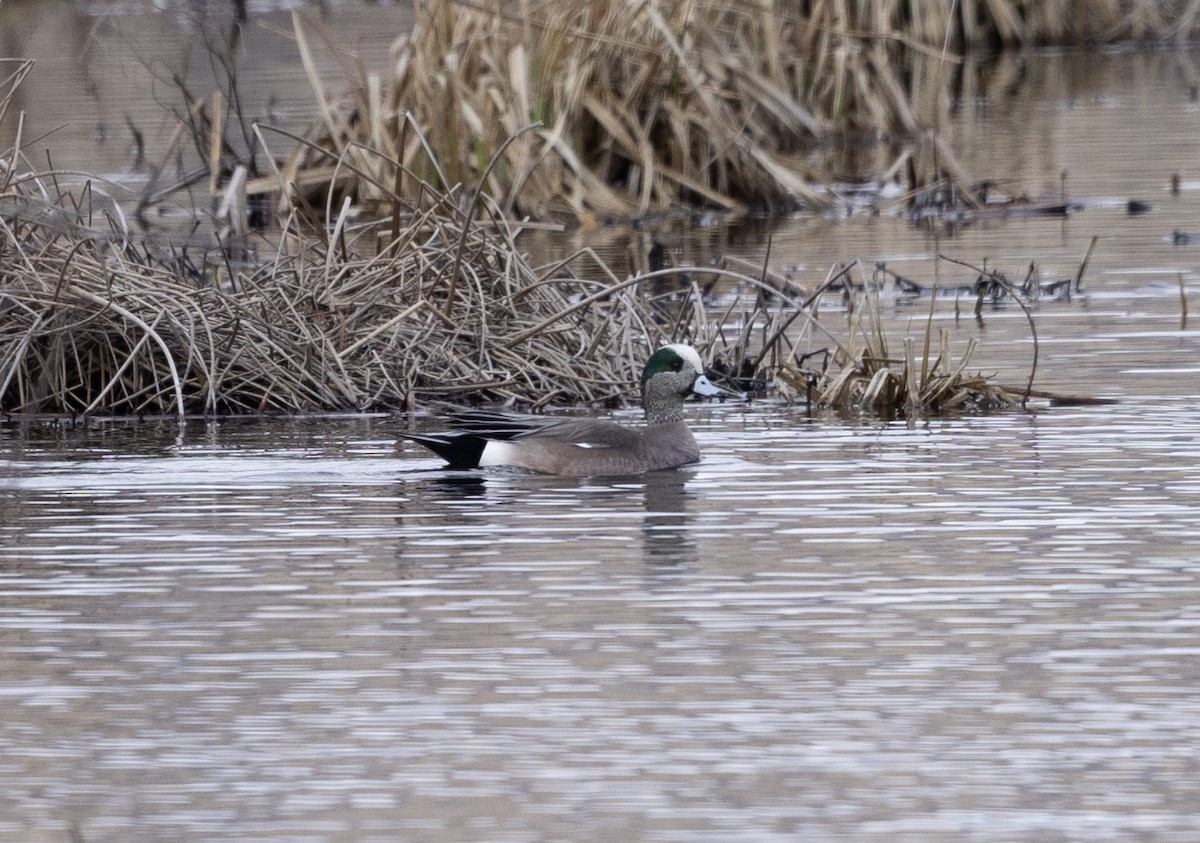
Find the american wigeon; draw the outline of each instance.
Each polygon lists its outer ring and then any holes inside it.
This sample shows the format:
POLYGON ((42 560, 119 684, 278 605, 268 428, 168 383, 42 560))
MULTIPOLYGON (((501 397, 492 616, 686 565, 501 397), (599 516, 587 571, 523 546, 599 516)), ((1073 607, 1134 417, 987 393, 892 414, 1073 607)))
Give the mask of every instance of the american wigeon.
POLYGON ((631 475, 681 466, 699 461, 699 447, 684 418, 683 405, 688 396, 715 397, 727 393, 710 383, 704 374, 702 362, 696 351, 688 345, 678 344, 661 347, 648 360, 640 377, 646 428, 636 431, 606 420, 570 418, 548 418, 482 411, 461 411, 449 417, 455 432, 432 434, 404 434, 408 438, 432 450, 448 462, 451 468, 509 467, 562 476, 631 475))

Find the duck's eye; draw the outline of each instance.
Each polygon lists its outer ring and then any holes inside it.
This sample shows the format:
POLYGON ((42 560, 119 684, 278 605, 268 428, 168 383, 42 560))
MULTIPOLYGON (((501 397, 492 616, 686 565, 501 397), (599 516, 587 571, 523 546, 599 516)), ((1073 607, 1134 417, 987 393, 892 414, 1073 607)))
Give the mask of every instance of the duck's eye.
POLYGON ((684 362, 681 358, 677 358, 673 360, 670 366, 671 370, 676 372, 681 371, 684 362))

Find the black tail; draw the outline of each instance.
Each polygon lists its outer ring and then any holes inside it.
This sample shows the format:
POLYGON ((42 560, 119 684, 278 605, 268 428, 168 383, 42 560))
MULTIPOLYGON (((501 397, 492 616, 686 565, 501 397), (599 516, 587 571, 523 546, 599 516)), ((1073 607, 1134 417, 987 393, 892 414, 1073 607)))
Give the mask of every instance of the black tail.
POLYGON ((417 434, 405 433, 403 436, 427 448, 445 460, 452 469, 466 469, 477 468, 487 440, 479 436, 469 433, 417 434))

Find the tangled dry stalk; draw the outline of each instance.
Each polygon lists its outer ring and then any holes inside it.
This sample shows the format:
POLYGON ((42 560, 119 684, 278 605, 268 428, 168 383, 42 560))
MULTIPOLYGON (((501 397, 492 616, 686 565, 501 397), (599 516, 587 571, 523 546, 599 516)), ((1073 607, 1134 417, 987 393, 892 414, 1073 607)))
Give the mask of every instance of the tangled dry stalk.
POLYGON ((415 30, 399 38, 387 72, 358 70, 336 90, 315 72, 309 30, 297 17, 295 35, 321 109, 319 128, 289 165, 296 182, 325 186, 332 159, 349 162, 341 187, 356 193, 368 212, 387 200, 376 184, 391 185, 395 161, 435 183, 440 171, 449 180, 438 186, 480 182, 508 213, 540 219, 574 219, 586 225, 597 220, 636 217, 680 203, 735 211, 753 208, 822 207, 837 199, 828 184, 833 177, 881 178, 902 175, 912 191, 930 191, 951 183, 968 203, 970 179, 936 131, 946 121, 957 51, 997 46, 1191 33, 1199 5, 1143 0, 1088 3, 1088 15, 1079 14, 1076 0, 876 0, 871 3, 823 0, 803 4, 725 0, 600 0, 583 4, 569 0, 431 0, 418 4, 415 30), (406 114, 425 131, 423 143, 406 130, 406 114), (860 156, 871 160, 867 172, 846 172, 860 156), (837 157, 833 151, 870 148, 873 153, 837 157))
POLYGON ((230 261, 193 264, 181 253, 141 244, 111 215, 102 230, 81 206, 75 216, 20 189, 34 182, 47 194, 51 184, 28 178, 13 182, 0 204, 0 405, 6 413, 214 414, 407 408, 432 399, 513 401, 530 405, 615 403, 633 395, 639 368, 649 349, 666 340, 690 340, 736 386, 788 393, 788 383, 815 385, 817 405, 911 415, 944 409, 1015 404, 1022 400, 965 371, 969 354, 952 366, 948 334, 941 334, 936 358, 914 355, 910 340, 895 375, 879 330, 852 323, 843 340, 811 310, 816 298, 728 267, 693 267, 685 280, 669 269, 618 279, 587 249, 549 267, 533 267, 514 242, 514 232, 498 213, 473 214, 461 188, 440 194, 432 189, 381 249, 368 248, 380 232, 371 226, 352 232, 344 209, 323 241, 289 225, 273 258, 241 269, 230 261), (814 342, 832 350, 820 367, 802 366, 814 342), (712 299, 699 285, 705 276, 726 285, 727 293, 712 299), (593 280, 580 279, 568 266, 591 266, 593 280))
MULTIPOLYGON (((832 140, 884 133, 920 136, 921 124, 914 111, 913 92, 897 59, 903 41, 872 31, 900 13, 870 19, 847 3, 821 3, 804 15, 772 2, 749 4, 720 0, 674 0, 651 4, 620 0, 581 4, 564 0, 519 3, 434 0, 419 6, 416 28, 398 41, 390 74, 360 76, 339 108, 314 72, 311 80, 323 113, 313 148, 353 159, 359 170, 370 174, 363 199, 382 198, 368 183, 391 183, 387 161, 396 161, 434 181, 439 167, 452 185, 480 180, 486 162, 506 143, 505 151, 488 170, 482 186, 510 212, 536 218, 627 218, 682 202, 728 209, 827 204, 826 174, 808 156, 832 140), (424 129, 428 149, 405 130, 405 113, 424 129), (355 145, 380 154, 363 157, 355 145)), ((292 166, 297 173, 327 167, 328 156, 309 149, 292 166)), ((297 20, 296 37, 307 66, 314 66, 306 30, 297 20)), ((941 65, 928 60, 916 71, 927 89, 941 65)))
POLYGON ((617 397, 625 391, 630 370, 656 332, 641 323, 643 312, 626 301, 633 293, 617 291, 582 308, 571 298, 593 292, 597 285, 556 279, 553 272, 537 272, 523 259, 503 226, 472 225, 456 207, 453 191, 412 219, 388 248, 366 257, 359 254, 342 218, 326 244, 290 234, 273 259, 250 271, 212 265, 201 277, 180 279, 174 265, 133 243, 127 231, 48 226, 27 196, 0 221, 0 311, 0 395, 8 412, 230 413, 398 407, 438 395, 482 395, 493 399, 542 397, 591 402, 617 397))
MULTIPOLYGON (((453 185, 417 124, 407 127, 435 178, 370 153, 340 159, 334 169, 366 174, 373 158, 392 166, 391 181, 370 180, 393 213, 377 223, 355 224, 348 195, 318 228, 301 223, 299 206, 292 206, 269 258, 256 260, 245 236, 219 231, 215 245, 198 252, 193 244, 159 243, 136 233, 118 207, 101 201, 96 180, 74 195, 60 188, 56 174, 25 171, 17 147, 0 156, 0 410, 25 414, 217 414, 406 408, 431 399, 510 401, 532 405, 618 402, 635 392, 636 375, 649 350, 663 341, 690 340, 735 385, 788 394, 788 383, 815 387, 818 405, 909 414, 962 406, 993 406, 1022 400, 965 375, 966 358, 950 372, 948 336, 941 337, 938 358, 916 369, 910 348, 899 387, 880 373, 892 367, 878 333, 850 325, 850 339, 840 341, 812 310, 816 299, 751 266, 692 267, 687 278, 670 269, 620 279, 586 248, 551 266, 536 267, 520 249, 507 214, 481 188, 453 185), (818 369, 804 366, 814 341, 832 349, 818 369), (718 299, 708 297, 709 280, 726 287, 718 299), (879 396, 909 395, 904 403, 879 396), (860 351, 854 334, 869 340, 860 351)), ((484 182, 523 131, 504 141, 480 174, 484 182)), ((287 197, 287 171, 276 184, 287 197)), ((3 84, 19 84, 20 70, 3 84)))
MULTIPOLYGON (((949 329, 943 327, 934 332, 933 318, 937 292, 931 294, 929 316, 922 336, 903 336, 903 351, 897 355, 889 349, 889 337, 880 319, 879 296, 861 291, 855 298, 851 313, 849 336, 845 343, 839 345, 835 356, 836 372, 819 380, 816 402, 819 406, 867 410, 886 418, 907 417, 967 410, 992 409, 1023 405, 1029 396, 1028 389, 1022 393, 994 383, 981 373, 968 371, 968 366, 978 346, 977 338, 971 337, 956 361, 949 329)), ((796 376, 786 369, 780 376, 795 385, 796 376)))

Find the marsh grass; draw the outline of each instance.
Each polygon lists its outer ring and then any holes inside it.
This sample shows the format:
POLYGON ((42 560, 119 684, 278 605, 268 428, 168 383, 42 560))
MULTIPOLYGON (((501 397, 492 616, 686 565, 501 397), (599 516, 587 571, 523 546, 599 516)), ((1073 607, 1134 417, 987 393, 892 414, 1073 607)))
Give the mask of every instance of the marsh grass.
POLYGON ((662 287, 663 278, 680 276, 675 268, 619 278, 586 248, 550 266, 534 267, 514 244, 514 231, 493 208, 474 217, 462 210, 464 196, 430 190, 383 248, 375 248, 378 229, 352 227, 344 208, 321 241, 290 225, 273 256, 250 267, 209 262, 190 274, 178 271, 183 256, 140 245, 114 216, 101 228, 82 203, 72 224, 63 223, 68 211, 11 194, 0 202, 0 405, 6 413, 90 415, 208 415, 273 412, 409 409, 431 401, 501 402, 536 409, 549 405, 614 406, 636 396, 636 375, 649 351, 663 341, 691 341, 731 387, 832 408, 896 416, 1004 406, 1021 401, 967 370, 974 343, 954 362, 947 331, 902 340, 903 353, 892 355, 879 318, 878 290, 858 292, 852 319, 845 324, 818 314, 820 288, 809 294, 762 271, 752 275, 722 266, 688 268, 685 282, 662 287))
POLYGON ((213 265, 198 283, 181 280, 169 262, 134 245, 126 231, 48 226, 33 212, 4 216, 0 346, 0 396, 7 412, 187 414, 397 408, 437 396, 589 402, 615 399, 625 391, 629 371, 655 333, 640 323, 643 311, 628 304, 633 292, 616 291, 581 307, 573 301, 603 285, 558 278, 553 268, 536 272, 520 255, 504 226, 469 225, 450 192, 411 219, 388 248, 363 257, 344 217, 338 218, 326 243, 289 231, 274 256, 252 269, 213 265))
MULTIPOLYGON (((883 303, 893 297, 857 263, 834 269, 809 295, 772 304, 770 297, 757 296, 754 307, 737 319, 741 326, 755 326, 753 331, 736 332, 736 341, 714 343, 727 350, 716 354, 718 370, 727 372, 738 387, 753 391, 760 389, 815 408, 868 414, 886 418, 909 418, 939 414, 982 411, 1023 406, 1030 397, 1036 366, 1036 351, 1025 390, 999 385, 986 375, 969 368, 979 343, 973 336, 956 350, 950 328, 935 325, 934 318, 941 297, 935 287, 926 291, 929 310, 921 330, 900 332, 887 326, 883 303), (822 295, 839 290, 844 304, 844 323, 820 313, 822 295), (751 332, 757 334, 757 342, 749 341, 751 332)), ((722 337, 730 336, 729 324, 723 324, 722 337)))
MULTIPOLYGON (((93 180, 72 194, 61 188, 56 173, 28 170, 16 146, 0 157, 0 409, 11 414, 213 415, 274 412, 405 409, 433 400, 502 402, 536 409, 548 405, 613 405, 636 395, 637 373, 649 352, 663 341, 689 340, 734 385, 787 396, 788 377, 812 378, 819 406, 897 413, 896 393, 912 397, 901 409, 910 414, 965 405, 955 396, 975 388, 965 377, 966 359, 950 371, 947 336, 939 338, 939 356, 896 386, 882 372, 891 366, 877 322, 853 322, 842 339, 816 313, 820 295, 843 274, 834 273, 811 294, 789 279, 743 261, 722 266, 661 269, 620 278, 586 247, 548 266, 534 266, 517 245, 518 227, 481 186, 452 185, 419 125, 410 121, 407 132, 426 155, 427 170, 398 166, 389 181, 368 177, 380 153, 350 146, 328 177, 335 184, 344 170, 365 178, 393 212, 381 221, 357 223, 349 196, 329 205, 318 227, 301 220, 301 206, 293 206, 272 244, 242 232, 236 256, 219 229, 211 249, 155 241, 136 229, 93 180), (815 341, 827 348, 820 370, 802 370, 815 341)), ((530 130, 522 129, 505 141, 481 169, 483 182, 530 130)), ((905 372, 913 373, 917 356, 906 345, 905 372)), ((921 361, 930 360, 928 330, 921 361)))
MULTIPOLYGON (((505 402, 524 406, 617 404, 636 395, 636 375, 648 351, 662 341, 689 340, 732 387, 842 411, 907 416, 1023 405, 1034 392, 1036 352, 1025 388, 1004 388, 972 368, 977 341, 955 348, 950 331, 934 325, 935 290, 923 331, 893 335, 885 331, 881 288, 855 263, 809 288, 763 266, 728 257, 722 265, 618 275, 586 248, 550 266, 534 266, 516 243, 527 217, 622 218, 683 202, 740 210, 754 204, 821 203, 828 194, 809 154, 856 136, 906 138, 892 169, 929 167, 944 182, 963 182, 951 152, 934 132, 950 46, 993 42, 1030 43, 1071 34, 1052 26, 1051 7, 1068 12, 1066 3, 945 2, 811 3, 803 19, 767 4, 708 1, 468 4, 430 0, 415 31, 397 44, 392 75, 365 73, 343 103, 310 71, 321 106, 320 128, 283 157, 269 154, 264 129, 224 118, 223 98, 191 99, 174 149, 189 133, 207 162, 211 194, 221 199, 214 248, 201 250, 143 239, 92 184, 69 196, 52 173, 34 173, 17 143, 0 157, 0 409, 8 413, 214 414, 410 408, 431 400, 505 402), (268 244, 239 224, 250 196, 275 194, 281 233, 268 244), (821 300, 840 284, 845 318, 820 313, 821 300), (241 147, 226 137, 232 126, 242 133, 241 147)), ((1102 38, 1191 32, 1195 13, 1171 21, 1156 12, 1170 4, 1113 1, 1072 24, 1075 37, 1102 38)), ((1072 281, 1043 283, 1032 269, 1021 283, 975 267, 976 318, 986 297, 1010 298, 1026 310, 1039 296, 1072 290, 1072 281)), ((6 115, 29 62, 0 63, 0 120, 6 115)), ((307 27, 297 18, 295 33, 306 67, 316 67, 307 27)))
MULTIPOLYGON (((329 166, 330 157, 357 156, 354 147, 371 148, 383 155, 369 165, 375 181, 389 181, 383 159, 396 161, 431 180, 445 176, 447 186, 479 180, 486 164, 503 144, 508 144, 481 182, 510 214, 547 219, 569 217, 584 223, 643 215, 679 202, 734 211, 827 204, 826 175, 808 157, 834 139, 889 132, 919 135, 920 127, 895 61, 894 38, 859 35, 859 20, 849 7, 832 5, 801 19, 772 5, 716 0, 673 0, 651 4, 621 0, 579 4, 565 0, 518 3, 434 1, 420 7, 414 31, 396 43, 393 74, 359 76, 340 103, 329 98, 323 79, 311 78, 323 116, 313 143, 292 166, 299 173, 329 166), (423 128, 428 148, 405 131, 404 113, 423 128)), ((311 55, 310 39, 298 17, 295 32, 303 56, 311 55)), ((920 74, 938 71, 927 61, 920 74)))
POLYGON ((349 62, 349 79, 334 84, 317 76, 313 52, 318 42, 340 55, 317 26, 295 19, 295 36, 321 112, 317 127, 288 165, 297 185, 323 187, 334 161, 343 162, 341 189, 352 191, 367 210, 387 213, 386 198, 374 185, 392 183, 397 163, 443 188, 478 182, 507 214, 540 219, 573 219, 583 224, 636 217, 681 203, 732 211, 824 206, 837 201, 834 177, 899 178, 913 194, 942 194, 954 189, 957 202, 972 203, 971 181, 937 131, 944 125, 960 52, 984 48, 1190 34, 1198 5, 1146 0, 1098 0, 1082 15, 1076 0, 878 0, 870 3, 824 0, 803 4, 722 0, 599 0, 585 4, 567 0, 432 0, 418 4, 415 29, 397 40, 388 70, 370 72, 349 62), (830 172, 830 151, 883 145, 888 155, 867 155, 876 171, 856 173, 830 172), (406 130, 410 121, 423 128, 423 142, 406 130))
MULTIPOLYGON (((939 57, 921 62, 915 71, 897 64, 903 42, 863 27, 884 25, 883 19, 865 21, 846 4, 827 4, 802 18, 767 3, 676 0, 650 4, 613 0, 584 4, 559 0, 513 3, 434 1, 420 6, 415 30, 397 41, 390 75, 364 74, 352 80, 347 96, 333 100, 323 79, 311 78, 322 116, 311 143, 291 165, 298 173, 329 166, 331 158, 358 158, 357 146, 381 153, 364 166, 377 182, 390 183, 389 159, 431 179, 446 177, 443 187, 478 181, 507 213, 538 218, 571 218, 584 222, 638 216, 679 203, 733 210, 824 205, 832 199, 812 154, 835 141, 886 134, 907 136, 930 164, 938 154, 914 109, 941 70, 939 57), (428 148, 407 132, 405 115, 422 128, 428 148), (506 142, 508 146, 481 179, 485 165, 506 142)), ((297 17, 296 38, 307 67, 313 67, 308 29, 297 17)), ((379 198, 368 186, 361 200, 379 198)))
MULTIPOLYGON (((817 384, 816 405, 838 409, 852 408, 889 418, 996 409, 1023 405, 1029 396, 996 384, 982 373, 970 371, 969 366, 979 342, 973 336, 956 355, 948 327, 934 328, 933 317, 936 295, 931 298, 929 316, 922 335, 901 335, 898 345, 883 329, 878 292, 855 293, 848 339, 837 350, 832 371, 827 371, 817 384)), ((785 371, 782 376, 794 380, 793 372, 785 371)))

